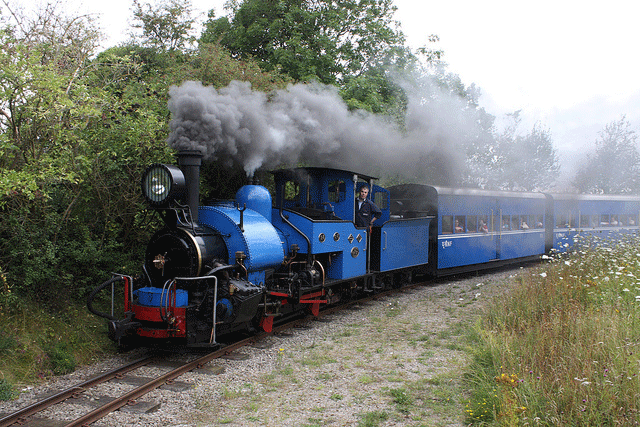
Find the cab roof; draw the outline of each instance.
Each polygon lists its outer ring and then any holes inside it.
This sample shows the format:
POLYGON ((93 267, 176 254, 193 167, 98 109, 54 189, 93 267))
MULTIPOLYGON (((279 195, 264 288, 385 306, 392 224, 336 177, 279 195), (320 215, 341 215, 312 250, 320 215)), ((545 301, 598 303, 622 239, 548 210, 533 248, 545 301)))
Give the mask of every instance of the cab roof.
POLYGON ((299 167, 295 168, 276 169, 269 172, 275 176, 287 179, 294 179, 306 175, 334 175, 339 176, 352 175, 357 175, 359 179, 362 179, 366 181, 375 180, 379 178, 368 175, 352 171, 332 168, 314 167, 299 167))

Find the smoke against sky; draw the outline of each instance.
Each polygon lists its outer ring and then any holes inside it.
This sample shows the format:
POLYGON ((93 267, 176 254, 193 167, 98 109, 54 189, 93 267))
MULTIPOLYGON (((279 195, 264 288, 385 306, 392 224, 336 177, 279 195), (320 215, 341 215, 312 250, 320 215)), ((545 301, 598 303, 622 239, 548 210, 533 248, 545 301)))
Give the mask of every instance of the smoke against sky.
POLYGON ((438 184, 450 184, 451 177, 457 175, 465 157, 454 147, 463 139, 466 126, 460 101, 443 93, 436 93, 433 86, 427 85, 423 90, 430 92, 410 97, 405 131, 401 131, 391 119, 361 111, 350 112, 334 87, 317 84, 295 84, 269 95, 253 90, 248 82, 233 81, 227 88, 215 89, 192 81, 170 88, 169 108, 172 114, 168 144, 176 149, 199 149, 207 159, 231 159, 243 165, 247 175, 251 175, 259 168, 271 169, 283 165, 295 166, 299 162, 314 166, 326 166, 374 175, 384 170, 385 174, 402 176, 410 178, 423 173, 429 167, 438 184), (430 103, 421 102, 422 96, 430 96, 430 103))

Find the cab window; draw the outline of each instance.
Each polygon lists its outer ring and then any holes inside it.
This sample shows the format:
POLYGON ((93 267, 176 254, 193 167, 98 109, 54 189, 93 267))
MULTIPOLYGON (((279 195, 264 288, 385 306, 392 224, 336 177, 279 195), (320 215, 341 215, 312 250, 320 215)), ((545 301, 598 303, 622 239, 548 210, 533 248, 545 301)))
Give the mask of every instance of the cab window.
POLYGON ((292 202, 298 200, 300 195, 300 187, 298 183, 293 181, 286 181, 284 188, 284 200, 292 202))
POLYGON ((334 181, 330 183, 328 196, 329 202, 335 202, 333 203, 344 202, 346 195, 346 185, 344 181, 334 181))

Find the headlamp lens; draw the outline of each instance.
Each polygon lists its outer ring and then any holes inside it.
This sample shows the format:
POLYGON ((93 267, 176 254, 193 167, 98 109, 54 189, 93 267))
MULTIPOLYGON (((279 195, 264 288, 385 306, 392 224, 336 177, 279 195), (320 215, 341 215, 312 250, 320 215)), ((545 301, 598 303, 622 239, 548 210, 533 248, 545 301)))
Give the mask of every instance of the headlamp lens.
POLYGON ((164 204, 174 199, 184 188, 184 177, 181 171, 177 167, 167 165, 157 164, 149 167, 143 175, 142 184, 143 195, 151 204, 156 205, 164 204))

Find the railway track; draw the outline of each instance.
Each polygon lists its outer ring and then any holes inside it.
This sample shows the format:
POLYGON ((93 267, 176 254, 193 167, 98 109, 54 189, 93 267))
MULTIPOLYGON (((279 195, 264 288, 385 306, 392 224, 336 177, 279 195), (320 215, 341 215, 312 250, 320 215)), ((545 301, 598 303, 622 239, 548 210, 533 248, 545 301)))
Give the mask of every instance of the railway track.
POLYGON ((108 400, 73 421, 61 421, 42 417, 38 415, 68 400, 78 400, 89 391, 102 384, 122 379, 126 374, 130 374, 144 367, 154 366, 163 361, 156 355, 149 355, 99 375, 55 393, 8 415, 0 416, 0 427, 17 426, 60 426, 71 427, 88 426, 104 418, 109 414, 122 408, 136 403, 139 399, 154 390, 170 383, 187 372, 196 371, 215 359, 230 355, 235 351, 245 346, 259 342, 268 336, 275 335, 308 323, 314 319, 332 314, 353 305, 364 303, 371 300, 378 299, 419 286, 421 284, 414 284, 403 288, 380 292, 349 303, 328 308, 322 311, 318 317, 310 315, 304 318, 292 320, 274 327, 271 333, 259 333, 254 336, 226 345, 220 349, 206 354, 188 362, 181 363, 176 367, 153 378, 145 378, 142 383, 135 388, 114 398, 104 399, 108 400))

